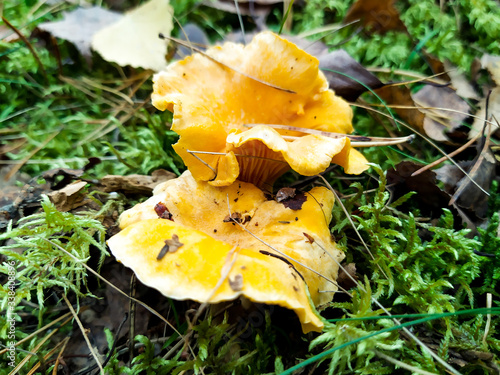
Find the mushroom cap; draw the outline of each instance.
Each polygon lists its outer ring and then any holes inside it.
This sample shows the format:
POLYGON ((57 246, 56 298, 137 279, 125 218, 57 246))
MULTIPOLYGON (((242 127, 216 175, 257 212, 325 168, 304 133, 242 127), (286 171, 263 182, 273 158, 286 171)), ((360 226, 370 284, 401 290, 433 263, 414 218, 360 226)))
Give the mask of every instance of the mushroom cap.
POLYGON ((174 112, 172 129, 180 135, 180 139, 174 147, 196 179, 207 181, 216 186, 227 186, 237 179, 261 186, 272 184, 274 180, 290 168, 304 175, 310 175, 323 171, 338 153, 342 154, 334 161, 344 167, 347 173, 360 173, 368 168, 367 163, 363 156, 353 149, 347 139, 333 139, 323 136, 304 136, 295 141, 287 142, 282 136, 303 136, 297 131, 268 129, 269 131, 249 129, 245 124, 279 124, 345 134, 352 132, 352 111, 348 103, 328 89, 328 82, 318 67, 318 60, 288 41, 270 32, 261 32, 246 46, 228 42, 223 45, 209 48, 204 55, 194 54, 181 61, 175 62, 154 77, 153 105, 161 110, 167 109, 174 112), (308 151, 300 163, 290 163, 291 156, 296 149, 308 151), (213 152, 227 154, 223 155, 198 154, 194 157, 189 151, 213 152), (277 143, 282 144, 277 150, 273 148, 277 143), (264 137, 272 133, 272 140, 264 137))
POLYGON ((329 228, 334 197, 328 189, 317 187, 306 193, 281 203, 266 198, 263 192, 252 184, 237 181, 228 187, 214 187, 206 182, 195 180, 188 170, 179 178, 165 182, 155 189, 153 197, 123 213, 120 219, 120 226, 124 229, 107 242, 114 256, 125 265, 133 269, 142 283, 155 288, 168 297, 214 303, 234 299, 242 295, 255 302, 278 305, 294 310, 300 319, 304 332, 321 330, 324 324, 312 305, 318 305, 330 302, 337 288, 335 282, 338 271, 338 264, 344 256, 331 239, 329 228), (175 234, 183 245, 158 260, 158 255, 165 245, 165 240, 173 239, 175 234), (173 220, 159 219, 154 207, 161 202, 170 211, 173 220), (227 279, 216 289, 224 267, 230 267, 227 279), (232 213, 247 230, 228 219, 229 214, 228 203, 232 213), (235 280, 242 280, 241 286, 235 287, 235 280), (306 268, 319 272, 322 277, 306 268))

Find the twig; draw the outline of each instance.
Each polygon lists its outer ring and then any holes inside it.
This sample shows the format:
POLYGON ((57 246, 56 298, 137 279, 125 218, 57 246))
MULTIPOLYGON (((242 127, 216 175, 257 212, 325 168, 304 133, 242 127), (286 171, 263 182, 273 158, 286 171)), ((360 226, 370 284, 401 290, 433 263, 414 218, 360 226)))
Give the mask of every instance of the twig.
POLYGON ((14 26, 4 17, 2 15, 1 18, 5 24, 15 32, 21 39, 26 45, 33 55, 39 66, 41 70, 47 84, 49 83, 48 77, 45 69, 38 55, 31 44, 25 36, 14 26))
POLYGON ((476 136, 460 147, 454 151, 448 154, 448 156, 443 157, 419 169, 411 174, 411 177, 417 176, 425 171, 434 167, 445 161, 450 158, 455 156, 463 151, 471 145, 478 139, 481 134, 482 133, 478 133, 476 136))

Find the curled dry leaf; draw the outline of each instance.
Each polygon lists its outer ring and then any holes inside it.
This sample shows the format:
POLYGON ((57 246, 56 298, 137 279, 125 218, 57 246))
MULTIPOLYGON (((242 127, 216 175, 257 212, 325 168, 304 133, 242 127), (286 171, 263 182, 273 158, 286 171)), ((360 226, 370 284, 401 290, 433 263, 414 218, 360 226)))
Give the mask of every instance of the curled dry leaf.
POLYGON ((330 237, 329 225, 334 198, 332 193, 326 188, 318 187, 312 189, 300 210, 294 211, 273 200, 268 200, 263 192, 252 184, 237 181, 228 187, 215 187, 206 182, 195 180, 188 170, 180 177, 157 186, 152 197, 122 214, 119 221, 122 231, 107 241, 114 256, 126 266, 132 268, 143 283, 157 289, 167 297, 215 303, 244 296, 255 302, 278 305, 296 311, 305 332, 321 330, 323 323, 310 304, 319 305, 330 301, 336 288, 334 281, 337 277, 338 263, 345 257, 330 237), (230 252, 234 252, 235 259, 228 274, 229 280, 236 281, 240 276, 245 283, 232 288, 229 282, 222 283, 218 289, 214 290, 220 279, 221 272, 230 252), (161 261, 157 260, 158 253, 165 247, 165 238, 172 238, 175 233, 184 245, 175 252, 167 254, 161 261), (237 225, 223 220, 228 214, 228 201, 232 212, 246 212, 252 217, 245 224, 237 225), (159 202, 163 203, 173 215, 174 221, 159 220, 154 208, 159 202), (309 243, 302 233, 314 234, 315 243, 309 243), (324 278, 313 272, 309 268, 320 273, 324 278), (273 247, 268 247, 261 240, 273 247))
POLYGON ((499 129, 500 125, 500 56, 494 56, 485 54, 481 59, 480 63, 482 68, 488 70, 493 80, 497 86, 493 88, 489 94, 489 99, 488 95, 480 101, 478 110, 469 135, 469 139, 474 138, 478 133, 482 133, 484 129, 491 134, 499 129), (484 128, 485 120, 492 122, 484 128))
POLYGON ((327 81, 318 68, 318 60, 284 39, 270 32, 259 33, 247 46, 231 43, 207 49, 206 55, 195 54, 168 66, 166 70, 154 76, 153 105, 162 110, 169 110, 174 112, 172 129, 181 136, 174 148, 196 179, 206 181, 215 186, 228 186, 237 179, 268 187, 282 174, 291 168, 303 175, 315 175, 325 170, 332 162, 343 166, 347 173, 359 174, 368 168, 366 160, 360 153, 351 147, 349 138, 334 139, 323 136, 307 135, 287 130, 273 129, 265 124, 281 124, 347 134, 352 132, 352 111, 348 104, 329 90, 327 81), (283 136, 298 136, 296 140, 288 142, 283 136), (245 124, 260 124, 249 129, 245 124))
POLYGON ((137 8, 125 14, 123 18, 96 33, 92 40, 92 48, 96 51, 107 61, 114 62, 122 66, 129 65, 136 68, 150 69, 154 71, 161 71, 166 65, 167 44, 157 36, 161 34, 168 36, 173 28, 172 16, 173 12, 168 0, 150 0, 137 8))
POLYGON ((412 94, 408 87, 397 85, 387 85, 375 91, 388 105, 395 105, 394 110, 402 120, 416 130, 426 135, 434 140, 442 142, 449 142, 450 140, 446 134, 458 128, 467 119, 470 108, 468 104, 462 99, 451 89, 447 87, 438 87, 430 85, 426 85, 420 90, 416 94, 412 94))
POLYGON ((86 203, 85 200, 85 196, 81 192, 88 183, 84 181, 76 181, 60 189, 52 192, 48 194, 48 196, 57 209, 62 212, 67 212, 75 208, 82 206, 86 203))
POLYGON ((412 127, 420 132, 425 132, 423 127, 425 116, 422 112, 417 109, 410 91, 407 87, 398 85, 387 85, 375 91, 388 105, 404 106, 406 108, 399 108, 397 107, 393 109, 401 119, 412 127))

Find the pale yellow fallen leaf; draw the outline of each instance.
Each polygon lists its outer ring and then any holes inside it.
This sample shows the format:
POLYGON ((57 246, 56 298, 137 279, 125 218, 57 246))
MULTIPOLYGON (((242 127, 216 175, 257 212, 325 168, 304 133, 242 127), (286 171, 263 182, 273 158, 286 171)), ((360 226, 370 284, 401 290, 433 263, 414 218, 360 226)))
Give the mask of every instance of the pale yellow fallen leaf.
POLYGON ((92 41, 92 48, 96 51, 106 60, 124 66, 128 65, 158 71, 162 70, 166 65, 165 56, 167 52, 167 43, 159 38, 160 33, 169 36, 173 26, 172 20, 173 11, 167 0, 152 0, 125 14, 123 18, 95 34, 92 41))

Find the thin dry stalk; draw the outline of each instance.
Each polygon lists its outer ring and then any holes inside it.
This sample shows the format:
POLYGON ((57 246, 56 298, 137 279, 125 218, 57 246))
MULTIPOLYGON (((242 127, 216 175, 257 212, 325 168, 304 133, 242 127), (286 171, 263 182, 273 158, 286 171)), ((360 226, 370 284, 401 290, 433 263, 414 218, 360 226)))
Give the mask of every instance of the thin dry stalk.
MULTIPOLYGON (((428 81, 436 84, 443 85, 449 84, 448 82, 443 80, 435 79, 431 78, 435 76, 428 76, 418 73, 410 71, 402 70, 393 70, 389 68, 372 67, 368 67, 367 70, 371 72, 378 73, 396 74, 401 76, 405 76, 415 78, 417 79, 413 82, 419 82, 428 81)), ((411 81, 405 81, 404 84, 406 84, 411 81)))
MULTIPOLYGON (((27 341, 31 340, 33 337, 46 330, 56 324, 61 320, 65 319, 67 320, 63 322, 60 327, 61 327, 68 323, 72 318, 70 317, 71 313, 69 312, 54 320, 48 324, 34 332, 22 339, 16 342, 14 346, 16 347, 27 341)), ((6 353, 8 349, 2 349, 4 350, 0 350, 0 355, 2 355, 6 353)))
POLYGON ((38 55, 31 44, 25 36, 14 26, 5 18, 2 15, 1 18, 5 24, 15 32, 21 39, 26 45, 32 54, 40 68, 45 79, 46 83, 48 83, 49 82, 46 70, 38 55))
MULTIPOLYGON (((407 142, 411 142, 415 137, 412 135, 404 137, 390 137, 392 138, 384 137, 375 137, 355 135, 324 131, 314 129, 304 128, 287 125, 275 124, 245 124, 242 126, 251 128, 253 127, 262 125, 277 129, 281 129, 309 134, 321 135, 327 137, 336 139, 347 138, 353 141, 357 141, 360 143, 356 147, 372 147, 370 146, 364 146, 361 144, 378 143, 382 145, 390 144, 395 144, 407 142)), ((283 136, 283 138, 293 140, 301 137, 289 136, 283 136)), ((354 142, 350 144, 354 144, 354 142)))
POLYGON ((412 366, 387 355, 375 349, 372 351, 379 357, 393 364, 398 367, 406 369, 412 372, 413 373, 424 375, 438 375, 438 374, 420 369, 414 366, 412 366))
POLYGON ((232 213, 230 207, 229 197, 227 197, 228 210, 229 214, 229 218, 231 218, 232 222, 239 226, 246 232, 256 239, 288 260, 300 265, 310 271, 324 279, 329 282, 338 287, 338 285, 336 281, 330 279, 319 272, 304 264, 298 261, 292 257, 286 254, 279 250, 275 247, 263 240, 250 231, 243 225, 239 221, 232 219, 232 213))
MULTIPOLYGON (((487 347, 487 343, 486 341, 489 334, 490 329, 491 325, 491 314, 487 314, 487 321, 485 327, 484 333, 482 341, 484 346, 487 347)), ((486 307, 489 308, 493 307, 492 306, 492 295, 491 293, 487 293, 486 303, 486 307)))
POLYGON ((45 336, 36 346, 31 352, 27 352, 29 353, 24 359, 20 361, 17 365, 9 374, 9 375, 13 375, 17 374, 22 367, 30 360, 32 356, 36 356, 37 351, 54 335, 59 331, 59 328, 56 328, 56 329, 45 336))
POLYGON ((87 335, 86 330, 78 317, 78 316, 73 307, 67 298, 63 293, 62 296, 64 300, 71 312, 80 329, 86 343, 96 363, 99 368, 102 375, 104 375, 104 370, 100 361, 98 355, 95 351, 87 335))
MULTIPOLYGON (((56 353, 60 346, 64 345, 64 347, 68 341, 69 343, 69 337, 67 337, 62 341, 58 343, 43 357, 44 361, 43 363, 39 361, 33 367, 26 375, 31 375, 35 374, 40 367, 42 367, 42 370, 47 370, 45 369, 46 365, 46 361, 55 353, 56 353)), ((54 370, 56 369, 55 367, 54 370)))
MULTIPOLYGON (((488 132, 488 134, 484 143, 484 145, 476 161, 470 171, 470 175, 474 175, 476 173, 484 159, 489 147, 489 142, 491 133, 488 132)), ((461 184, 454 194, 449 203, 449 205, 451 205, 456 202, 456 201, 460 196, 465 189, 469 184, 472 180, 468 180, 461 184)), ((482 188, 481 189, 484 191, 482 188)))
POLYGON ((482 135, 479 132, 476 136, 460 147, 446 156, 439 159, 419 169, 411 174, 411 177, 417 176, 425 171, 430 169, 438 165, 452 157, 456 156, 457 155, 463 151, 475 142, 482 135))
POLYGON ((8 172, 4 178, 6 181, 10 179, 14 174, 18 172, 23 165, 31 159, 35 154, 46 146, 53 139, 61 132, 61 128, 59 130, 49 136, 41 145, 37 147, 28 154, 22 161, 17 164, 8 172))
POLYGON ((70 338, 68 337, 67 337, 62 341, 63 345, 63 346, 58 354, 58 355, 55 362, 53 372, 52 370, 52 375, 57 375, 59 363, 63 353, 68 343, 70 338))
MULTIPOLYGON (((167 320, 159 313, 148 305, 147 304, 128 295, 91 268, 86 264, 69 252, 59 245, 47 239, 44 238, 42 239, 56 247, 65 254, 70 257, 75 261, 78 262, 91 273, 121 294, 127 298, 132 300, 143 307, 157 317, 167 325, 184 340, 185 340, 184 336, 167 320)), ((188 343, 188 348, 189 348, 193 356, 195 356, 194 352, 191 346, 188 343)))

